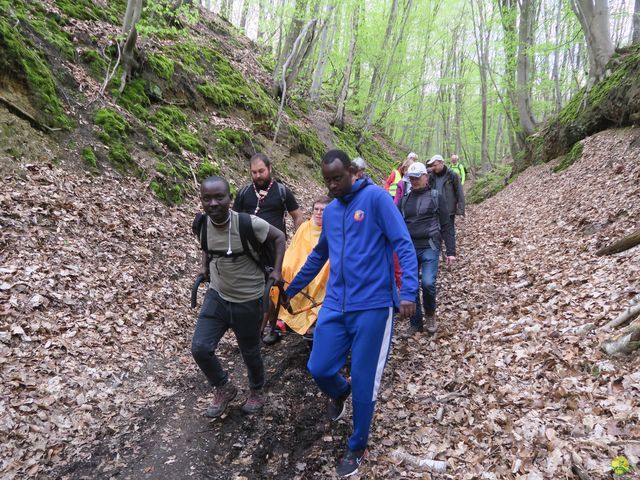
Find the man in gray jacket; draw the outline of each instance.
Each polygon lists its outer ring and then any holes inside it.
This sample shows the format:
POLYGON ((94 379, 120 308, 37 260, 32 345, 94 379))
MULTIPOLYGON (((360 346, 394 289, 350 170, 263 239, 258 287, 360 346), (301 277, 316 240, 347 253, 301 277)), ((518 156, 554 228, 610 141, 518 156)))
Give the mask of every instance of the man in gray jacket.
POLYGON ((445 204, 450 215, 451 224, 455 225, 455 215, 465 216, 465 200, 460 178, 457 174, 445 166, 443 157, 440 155, 434 155, 430 160, 426 162, 426 167, 431 170, 431 174, 429 178, 429 184, 432 188, 436 188, 440 194, 444 204, 445 204))

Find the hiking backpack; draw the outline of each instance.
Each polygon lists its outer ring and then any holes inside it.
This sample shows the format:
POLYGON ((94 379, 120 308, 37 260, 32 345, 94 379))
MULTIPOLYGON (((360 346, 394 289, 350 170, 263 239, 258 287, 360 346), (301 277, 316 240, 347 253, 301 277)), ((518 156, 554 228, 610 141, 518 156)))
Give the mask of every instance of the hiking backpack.
POLYGON ((233 258, 245 255, 251 259, 262 271, 266 272, 266 266, 262 260, 263 256, 264 247, 257 239, 252 226, 251 215, 243 212, 238 213, 239 219, 239 234, 241 241, 243 250, 240 252, 234 252, 229 255, 226 251, 218 250, 209 250, 207 239, 207 227, 208 223, 206 214, 199 212, 196 215, 192 225, 192 233, 199 238, 201 250, 207 253, 207 267, 209 265, 214 256, 220 257, 233 258), (258 256, 255 256, 249 247, 251 246, 258 256))

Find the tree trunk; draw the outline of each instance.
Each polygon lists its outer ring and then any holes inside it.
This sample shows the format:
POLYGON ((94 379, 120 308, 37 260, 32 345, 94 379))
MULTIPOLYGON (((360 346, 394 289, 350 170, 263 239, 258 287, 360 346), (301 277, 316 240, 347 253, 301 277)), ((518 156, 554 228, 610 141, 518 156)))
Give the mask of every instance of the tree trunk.
MULTIPOLYGON (((372 123, 381 93, 385 85, 387 76, 390 68, 395 59, 395 54, 399 44, 404 35, 405 28, 413 6, 413 0, 407 0, 405 6, 403 18, 400 30, 396 37, 394 42, 384 69, 375 90, 370 91, 369 100, 363 114, 364 121, 356 147, 360 147, 364 142, 366 134, 372 123)), ((397 0, 393 1, 397 4, 397 0)))
MULTIPOLYGON (((273 75, 272 93, 274 97, 279 97, 280 89, 280 76, 282 72, 282 67, 287 59, 291 54, 294 43, 298 37, 303 27, 307 8, 308 0, 296 0, 293 15, 286 36, 283 46, 279 49, 278 60, 273 75)), ((280 33, 282 34, 282 29, 280 33)))
POLYGON ((571 5, 581 25, 587 46, 589 61, 589 73, 590 81, 592 85, 603 77, 606 66, 614 51, 610 33, 610 20, 609 9, 607 0, 572 0, 571 5))
POLYGON ((241 13, 240 23, 240 27, 245 33, 246 31, 246 27, 248 14, 249 10, 250 2, 249 0, 244 0, 242 4, 241 13))
POLYGON ((596 253, 597 256, 609 255, 622 252, 632 248, 640 244, 640 228, 634 232, 626 236, 610 245, 600 248, 596 253))
POLYGON ((344 71, 341 89, 337 101, 336 113, 331 123, 341 129, 344 129, 344 118, 346 101, 348 94, 351 73, 356 53, 359 23, 360 1, 358 1, 352 15, 352 33, 348 56, 344 71))
POLYGON ((312 75, 313 79, 309 95, 311 101, 316 102, 319 100, 322 83, 324 77, 324 73, 329 56, 331 46, 337 26, 336 14, 334 5, 328 5, 327 19, 320 35, 320 47, 318 57, 314 71, 312 75))
POLYGON ((126 85, 127 80, 131 77, 132 70, 137 66, 137 61, 135 57, 135 53, 137 38, 137 32, 136 25, 140 18, 144 4, 144 0, 128 0, 127 7, 123 21, 123 27, 121 32, 122 36, 126 36, 124 41, 121 40, 119 48, 120 54, 120 63, 123 69, 119 91, 122 93, 126 85))
POLYGON ((640 322, 635 322, 626 328, 614 339, 605 340, 600 347, 606 354, 610 355, 629 354, 640 347, 640 322))
POLYGON ((632 43, 635 44, 640 43, 640 0, 635 0, 633 19, 633 26, 632 43))
POLYGON ((530 51, 533 41, 533 29, 534 11, 532 0, 521 0, 520 5, 519 40, 517 66, 517 104, 521 127, 526 137, 535 133, 535 122, 533 118, 531 107, 531 83, 530 79, 531 67, 530 62, 531 56, 530 51))

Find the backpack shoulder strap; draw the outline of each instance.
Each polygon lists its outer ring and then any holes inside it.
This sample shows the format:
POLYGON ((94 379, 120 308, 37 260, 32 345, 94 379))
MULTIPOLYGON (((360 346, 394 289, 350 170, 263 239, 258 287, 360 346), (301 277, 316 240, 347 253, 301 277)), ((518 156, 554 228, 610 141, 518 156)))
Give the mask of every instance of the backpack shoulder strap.
POLYGON ((250 188, 251 188, 251 184, 249 184, 242 187, 242 188, 238 193, 235 198, 235 202, 239 202, 244 203, 244 198, 250 188))
POLYGON ((281 202, 283 208, 286 212, 286 186, 282 183, 279 181, 277 181, 277 184, 281 202))
POLYGON ((243 248, 243 253, 256 263, 261 269, 264 269, 264 264, 259 259, 255 257, 249 246, 250 244, 255 252, 258 252, 260 248, 260 244, 255 235, 253 228, 250 214, 241 212, 239 214, 239 233, 243 248))
POLYGON ((206 251, 208 250, 207 241, 207 215, 200 212, 196 214, 196 215, 194 220, 192 224, 192 231, 194 235, 199 237, 201 250, 206 251))
POLYGON ((400 201, 399 206, 400 211, 404 219, 405 215, 405 207, 408 200, 408 196, 410 195, 410 191, 409 193, 404 194, 400 201))

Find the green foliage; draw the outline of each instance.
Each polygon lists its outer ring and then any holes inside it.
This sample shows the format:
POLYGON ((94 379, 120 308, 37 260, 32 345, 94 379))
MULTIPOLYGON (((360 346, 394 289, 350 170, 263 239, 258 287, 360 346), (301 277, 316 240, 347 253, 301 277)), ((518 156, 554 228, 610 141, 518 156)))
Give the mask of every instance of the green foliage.
POLYGON ((143 120, 149 117, 147 110, 151 103, 145 91, 145 81, 141 79, 136 79, 127 82, 125 89, 118 97, 118 103, 131 113, 137 118, 143 120))
POLYGON ((87 147, 82 150, 81 155, 84 160, 89 168, 92 170, 97 170, 97 159, 95 153, 91 147, 87 147))
POLYGON ((137 30, 141 36, 146 37, 154 36, 156 37, 175 38, 184 33, 184 26, 197 24, 199 17, 199 12, 197 7, 190 2, 181 2, 177 3, 172 0, 155 0, 146 2, 141 18, 137 26, 137 30))
POLYGON ((175 62, 171 59, 161 54, 152 53, 147 56, 147 60, 149 65, 153 72, 161 78, 167 80, 171 80, 174 73, 175 67, 175 62))
POLYGON ((297 144, 293 149, 309 156, 313 159, 319 162, 327 149, 323 142, 319 138, 315 130, 303 130, 291 123, 288 127, 288 131, 293 138, 297 140, 297 144))
POLYGON ((477 204, 495 195, 506 187, 511 182, 516 178, 514 177, 509 180, 511 173, 511 166, 507 164, 505 165, 500 165, 487 174, 476 179, 466 198, 469 204, 477 204))
POLYGON ((178 153, 183 149, 200 154, 204 154, 206 149, 203 143, 196 135, 191 133, 186 129, 187 121, 187 115, 178 107, 172 105, 161 107, 150 119, 156 127, 161 142, 165 144, 172 150, 178 153))
POLYGON ((368 167, 367 172, 373 179, 382 180, 395 167, 398 162, 392 158, 370 134, 365 135, 365 140, 358 151, 356 147, 358 140, 358 133, 356 129, 347 125, 343 131, 334 126, 331 131, 337 136, 336 147, 346 152, 352 159, 358 156, 363 157, 367 163, 368 167))
POLYGON ((577 141, 571 149, 553 169, 553 173, 558 173, 565 170, 571 166, 575 161, 579 159, 582 154, 583 150, 583 144, 577 141))
POLYGON ((69 129, 74 125, 65 113, 56 91, 56 84, 52 74, 39 49, 23 36, 19 32, 7 19, 0 16, 0 72, 10 72, 19 80, 24 80, 37 106, 41 111, 45 121, 54 127, 69 129))

